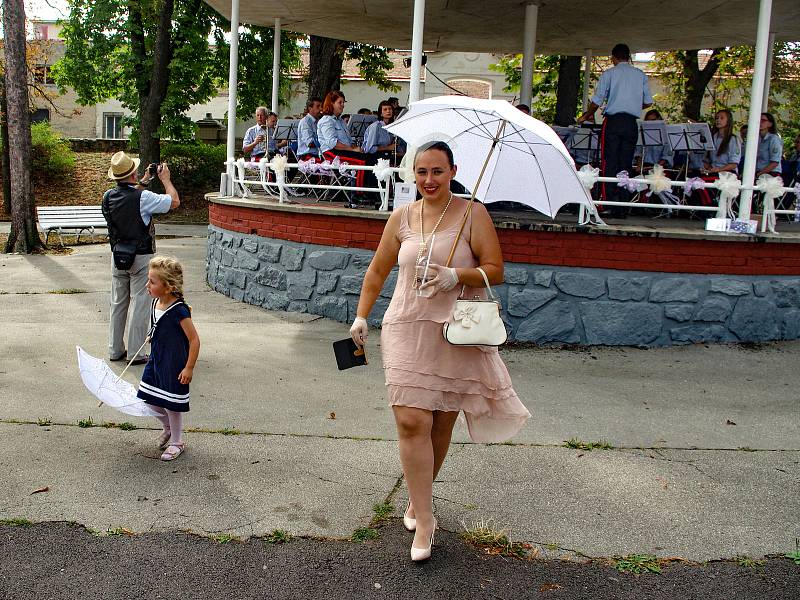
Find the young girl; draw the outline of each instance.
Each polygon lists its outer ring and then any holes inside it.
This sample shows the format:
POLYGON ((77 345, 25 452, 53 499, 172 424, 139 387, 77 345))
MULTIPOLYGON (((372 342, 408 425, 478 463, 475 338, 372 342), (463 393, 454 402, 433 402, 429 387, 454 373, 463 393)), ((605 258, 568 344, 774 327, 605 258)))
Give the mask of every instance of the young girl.
POLYGON ((200 347, 199 337, 192 322, 190 308, 183 299, 183 276, 181 264, 173 258, 156 256, 149 263, 147 290, 153 301, 151 311, 151 353, 143 373, 137 395, 164 415, 159 417, 164 429, 158 440, 160 449, 164 450, 160 460, 171 461, 178 457, 186 448, 182 438, 182 413, 189 411, 189 388, 200 347))

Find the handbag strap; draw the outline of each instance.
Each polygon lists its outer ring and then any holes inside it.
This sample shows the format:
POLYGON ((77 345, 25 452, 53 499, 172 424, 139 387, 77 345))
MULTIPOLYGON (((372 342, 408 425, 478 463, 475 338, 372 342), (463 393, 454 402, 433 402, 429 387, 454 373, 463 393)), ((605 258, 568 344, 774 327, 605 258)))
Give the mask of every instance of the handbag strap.
MULTIPOLYGON (((490 296, 493 301, 497 302, 498 299, 490 285, 488 278, 484 270, 480 267, 476 267, 481 274, 483 278, 490 296)), ((463 288, 462 291, 463 294, 463 288)))

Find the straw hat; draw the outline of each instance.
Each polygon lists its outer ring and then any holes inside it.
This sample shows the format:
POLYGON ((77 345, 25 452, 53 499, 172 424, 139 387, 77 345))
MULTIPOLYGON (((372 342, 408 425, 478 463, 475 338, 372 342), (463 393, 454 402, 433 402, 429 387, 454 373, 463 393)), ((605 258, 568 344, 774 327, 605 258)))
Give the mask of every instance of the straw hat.
POLYGON ((138 169, 140 162, 140 158, 132 158, 122 151, 119 151, 112 156, 111 161, 111 165, 108 171, 108 178, 114 180, 123 180, 127 178, 138 169))

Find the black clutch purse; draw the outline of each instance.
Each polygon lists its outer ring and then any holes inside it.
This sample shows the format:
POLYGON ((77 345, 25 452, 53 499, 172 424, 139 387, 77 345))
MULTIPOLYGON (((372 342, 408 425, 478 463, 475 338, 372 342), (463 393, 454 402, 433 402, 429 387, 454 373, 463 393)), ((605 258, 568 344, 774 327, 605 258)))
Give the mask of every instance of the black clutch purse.
POLYGON ((362 365, 368 364, 364 348, 357 346, 353 339, 349 337, 345 339, 333 342, 333 348, 337 364, 339 370, 343 370, 362 365))

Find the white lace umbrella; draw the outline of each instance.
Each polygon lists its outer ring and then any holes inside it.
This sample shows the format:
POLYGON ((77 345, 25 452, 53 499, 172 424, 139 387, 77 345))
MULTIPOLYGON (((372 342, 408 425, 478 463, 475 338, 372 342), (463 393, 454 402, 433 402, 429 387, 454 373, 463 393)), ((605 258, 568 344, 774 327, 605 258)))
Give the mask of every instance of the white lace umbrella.
POLYGON ((551 217, 555 216, 561 206, 570 203, 591 205, 590 197, 578 178, 573 161, 563 143, 553 129, 544 123, 523 113, 504 100, 483 100, 460 96, 441 96, 414 102, 403 116, 384 129, 406 141, 410 151, 432 141, 445 141, 451 146, 458 169, 456 179, 475 193, 475 197, 485 203, 500 201, 514 201, 531 207, 551 217))
POLYGON ((136 396, 136 388, 112 371, 108 364, 104 361, 88 354, 81 347, 76 346, 78 358, 78 365, 81 378, 87 389, 103 403, 129 415, 136 416, 159 416, 158 413, 136 396))

